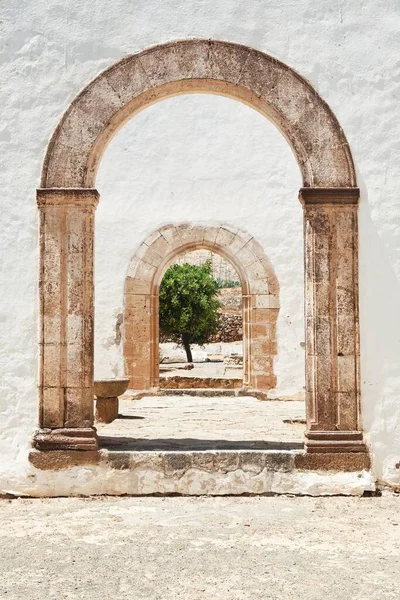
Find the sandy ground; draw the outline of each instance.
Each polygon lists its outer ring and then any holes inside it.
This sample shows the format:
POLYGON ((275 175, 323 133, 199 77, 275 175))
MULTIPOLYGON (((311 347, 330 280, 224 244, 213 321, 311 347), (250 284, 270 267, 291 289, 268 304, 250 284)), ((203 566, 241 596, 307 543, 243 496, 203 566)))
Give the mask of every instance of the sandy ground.
POLYGON ((287 497, 195 498, 118 498, 27 500, 0 501, 1 536, 0 553, 0 598, 32 600, 47 598, 70 599, 201 600, 263 600, 268 599, 347 600, 398 599, 400 586, 400 497, 385 496, 380 498, 293 498, 287 497))
POLYGON ((262 448, 264 442, 280 442, 302 447, 305 427, 305 406, 303 401, 261 401, 251 397, 219 397, 167 396, 161 397, 149 396, 138 400, 121 399, 119 407, 120 417, 108 425, 97 425, 102 444, 109 447, 140 449, 187 449, 244 448, 262 448))

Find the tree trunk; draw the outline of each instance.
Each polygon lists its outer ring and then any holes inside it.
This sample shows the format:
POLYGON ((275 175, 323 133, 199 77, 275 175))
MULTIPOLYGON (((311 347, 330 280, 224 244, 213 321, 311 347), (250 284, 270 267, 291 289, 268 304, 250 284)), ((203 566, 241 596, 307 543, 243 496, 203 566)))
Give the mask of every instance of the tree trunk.
POLYGON ((192 363, 193 361, 191 349, 189 341, 189 337, 185 334, 182 334, 182 341, 187 357, 187 359, 188 363, 192 363))

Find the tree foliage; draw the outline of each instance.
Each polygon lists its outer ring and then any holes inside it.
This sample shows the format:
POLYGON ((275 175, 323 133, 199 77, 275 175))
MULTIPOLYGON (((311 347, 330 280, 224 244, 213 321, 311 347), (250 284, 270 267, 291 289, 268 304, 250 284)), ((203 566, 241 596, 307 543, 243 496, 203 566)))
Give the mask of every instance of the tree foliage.
POLYGON ((186 263, 179 265, 175 264, 169 267, 164 276, 160 288, 160 311, 159 316, 160 330, 178 344, 183 346, 186 351, 188 362, 192 362, 190 344, 204 345, 218 328, 219 317, 218 310, 220 303, 217 298, 218 292, 218 284, 213 278, 211 261, 209 260, 199 266, 186 263))
POLYGON ((233 280, 219 279, 219 277, 216 281, 219 289, 233 288, 241 286, 241 282, 237 280, 233 280))

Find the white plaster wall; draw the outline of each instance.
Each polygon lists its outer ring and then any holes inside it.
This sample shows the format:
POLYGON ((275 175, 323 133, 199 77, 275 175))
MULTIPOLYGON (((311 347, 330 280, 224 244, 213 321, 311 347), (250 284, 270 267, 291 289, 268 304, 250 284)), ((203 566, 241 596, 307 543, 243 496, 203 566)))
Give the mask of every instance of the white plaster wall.
POLYGON ((123 311, 123 288, 129 263, 135 251, 149 234, 160 226, 185 222, 207 225, 227 224, 247 231, 262 245, 274 268, 280 284, 281 309, 277 326, 278 338, 278 354, 275 371, 278 383, 275 394, 282 396, 304 392, 304 347, 300 345, 304 340, 303 293, 303 226, 302 209, 297 197, 302 179, 297 163, 286 141, 273 125, 257 112, 236 101, 218 96, 199 94, 172 98, 151 106, 134 117, 114 138, 107 149, 98 172, 97 185, 101 198, 96 214, 96 290, 95 373, 98 378, 123 374, 122 344, 115 344, 117 315, 123 311))
MULTIPOLYGON (((271 1, 157 0, 95 0, 89 4, 73 0, 6 0, 2 6, 0 39, 2 44, 0 94, 1 275, 0 290, 0 489, 13 492, 34 486, 35 474, 27 460, 30 437, 37 422, 37 219, 34 190, 39 184, 41 164, 49 138, 60 117, 78 91, 99 72, 123 56, 156 43, 190 37, 223 39, 247 44, 274 55, 310 79, 338 117, 352 148, 362 194, 360 210, 360 297, 362 357, 362 403, 365 432, 371 446, 376 477, 397 486, 400 481, 400 404, 398 400, 400 384, 400 182, 399 173, 400 135, 400 75, 398 61, 400 34, 400 5, 398 0, 373 0, 353 2, 338 0, 271 1)), ((243 197, 233 185, 221 185, 218 204, 209 201, 210 213, 197 214, 197 220, 220 219, 219 209, 231 194, 240 200, 237 216, 241 225, 263 236, 263 243, 275 264, 278 276, 284 279, 285 261, 277 258, 278 244, 258 224, 260 217, 278 222, 277 207, 284 206, 284 227, 289 206, 281 189, 289 190, 298 179, 297 168, 282 147, 272 152, 258 134, 256 147, 238 136, 232 148, 221 139, 212 140, 228 152, 223 173, 232 173, 243 191, 243 197), (240 175, 242 166, 256 168, 257 178, 253 182, 240 175), (260 175, 256 148, 266 156, 265 171, 260 175), (243 200, 249 197, 256 204, 252 220, 243 200), (286 174, 287 181, 273 184, 273 171, 286 174), (251 154, 234 161, 242 144, 251 154), (268 194, 261 196, 262 181, 268 194)), ((121 200, 122 187, 116 186, 115 207, 123 206, 133 239, 141 240, 152 227, 143 220, 147 202, 166 207, 168 182, 156 185, 156 177, 149 188, 151 198, 143 202, 145 182, 140 183, 133 164, 127 173, 106 156, 101 174, 103 202, 99 210, 98 243, 111 244, 107 264, 115 265, 117 247, 107 228, 106 216, 114 217, 116 232, 121 226, 121 216, 110 208, 110 186, 117 171, 125 184, 130 176, 129 197, 121 200)), ((212 120, 219 114, 227 120, 217 128, 232 140, 232 128, 243 134, 244 119, 253 130, 265 130, 269 140, 276 140, 268 125, 239 105, 233 107, 224 100, 180 99, 182 109, 159 105, 151 109, 154 121, 161 123, 176 114, 181 122, 206 129, 206 121, 188 116, 187 107, 195 106, 212 120)), ((165 153, 159 157, 157 144, 151 144, 160 172, 166 174, 169 165, 177 174, 180 166, 166 150, 172 135, 181 140, 192 136, 169 124, 160 143, 165 153)), ((179 181, 179 192, 193 192, 204 203, 210 186, 179 181)), ((150 112, 137 116, 138 123, 130 125, 141 139, 160 134, 143 129, 150 112)), ((186 148, 185 163, 210 139, 210 132, 196 140, 196 147, 186 148)), ((110 285, 105 282, 102 294, 99 288, 97 308, 111 322, 103 297, 110 285)), ((121 306, 121 291, 114 291, 112 311, 121 306)), ((98 331, 98 348, 113 332, 98 331)), ((100 367, 110 369, 119 357, 108 357, 100 367)), ((114 141, 115 151, 122 142, 129 129, 114 141)), ((160 219, 170 221, 174 208, 160 219)), ((201 150, 201 156, 208 159, 210 151, 201 150)), ((298 209, 297 201, 293 198, 293 215, 298 209)), ((297 218, 290 216, 293 232, 297 218)), ((135 158, 141 155, 134 143, 135 158)), ((119 265, 115 276, 124 273, 119 265)), ((219 160, 214 175, 222 168, 219 160)))

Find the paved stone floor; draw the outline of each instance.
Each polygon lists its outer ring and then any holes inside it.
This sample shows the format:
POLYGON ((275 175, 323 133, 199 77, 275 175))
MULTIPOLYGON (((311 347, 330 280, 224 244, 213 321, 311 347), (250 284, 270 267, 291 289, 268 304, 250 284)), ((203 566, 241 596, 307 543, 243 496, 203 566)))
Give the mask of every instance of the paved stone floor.
POLYGON ((243 379, 243 366, 238 366, 240 367, 225 364, 224 362, 209 362, 193 363, 193 369, 186 369, 188 362, 184 363, 172 363, 164 365, 160 365, 160 377, 175 377, 210 378, 234 378, 243 379))
POLYGON ((16 600, 68 599, 81 600, 268 600, 386 600, 399 598, 400 580, 400 498, 390 495, 379 498, 240 497, 212 498, 123 498, 20 500, 0 500, 0 598, 16 600))
POLYGON ((149 396, 138 400, 120 399, 120 418, 107 425, 98 424, 98 432, 103 446, 136 450, 141 449, 186 450, 215 449, 236 449, 301 448, 303 443, 305 408, 304 402, 296 401, 262 401, 252 397, 210 397, 176 396, 154 397, 149 396))
POLYGON ((203 347, 196 345, 192 345, 193 363, 193 369, 185 369, 188 365, 185 352, 182 348, 178 348, 176 344, 170 343, 160 344, 160 354, 162 359, 160 366, 160 376, 165 377, 177 377, 175 376, 198 378, 216 378, 220 379, 233 378, 243 379, 243 365, 226 364, 223 360, 224 358, 232 355, 237 356, 243 356, 243 345, 241 341, 240 342, 207 344, 203 347), (207 358, 212 360, 208 363, 207 358))

